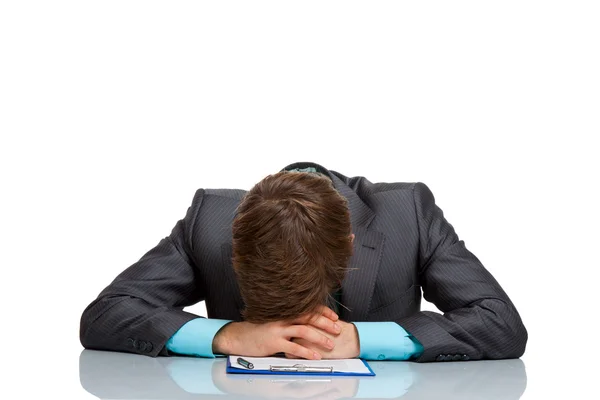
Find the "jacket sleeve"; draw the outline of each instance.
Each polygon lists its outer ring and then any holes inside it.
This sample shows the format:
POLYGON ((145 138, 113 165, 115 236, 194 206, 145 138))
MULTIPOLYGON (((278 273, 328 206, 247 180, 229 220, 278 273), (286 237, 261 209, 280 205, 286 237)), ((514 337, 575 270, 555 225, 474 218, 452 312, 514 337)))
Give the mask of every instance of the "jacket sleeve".
POLYGON ((452 226, 444 217, 442 210, 436 205, 433 194, 424 183, 416 183, 414 187, 414 198, 419 234, 419 278, 424 298, 444 313, 422 311, 396 321, 416 338, 424 346, 424 351, 416 362, 463 360, 518 358, 524 353, 528 336, 527 332, 514 305, 499 284, 475 256, 465 246, 463 241, 459 239, 452 226))
POLYGON ((196 192, 192 203, 183 219, 178 221, 170 234, 144 255, 135 263, 118 275, 83 312, 80 321, 80 341, 85 348, 136 353, 155 357, 159 355, 170 355, 165 346, 167 341, 183 324, 199 316, 183 311, 184 307, 192 305, 204 299, 204 290, 195 273, 194 261, 192 257, 192 234, 197 214, 202 202, 204 191, 201 189, 196 192))

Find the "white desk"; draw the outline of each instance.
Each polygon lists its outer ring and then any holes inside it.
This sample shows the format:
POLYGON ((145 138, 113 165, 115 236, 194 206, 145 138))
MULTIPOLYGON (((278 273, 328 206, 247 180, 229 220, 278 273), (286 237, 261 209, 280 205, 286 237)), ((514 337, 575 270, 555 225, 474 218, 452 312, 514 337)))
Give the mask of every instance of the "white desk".
POLYGON ((81 384, 86 391, 101 399, 194 399, 198 398, 239 399, 273 399, 286 398, 307 399, 372 398, 433 399, 519 399, 525 390, 527 380, 524 363, 520 360, 439 362, 422 364, 410 362, 369 362, 377 377, 316 377, 312 378, 283 376, 239 375, 225 374, 225 358, 208 359, 181 357, 152 357, 121 353, 84 350, 80 353, 79 366, 81 384))

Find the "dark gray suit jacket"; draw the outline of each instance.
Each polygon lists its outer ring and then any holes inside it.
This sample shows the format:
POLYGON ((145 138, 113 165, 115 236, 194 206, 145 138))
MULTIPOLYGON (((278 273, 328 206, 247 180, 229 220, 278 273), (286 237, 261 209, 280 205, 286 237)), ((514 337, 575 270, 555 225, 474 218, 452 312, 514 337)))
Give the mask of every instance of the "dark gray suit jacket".
MULTIPOLYGON (((340 319, 351 322, 368 321, 395 321, 417 338, 425 348, 417 362, 435 361, 516 358, 525 352, 527 332, 515 307, 498 283, 458 237, 435 202, 433 195, 424 183, 372 183, 363 177, 347 177, 316 164, 303 162, 290 165, 284 169, 314 167, 331 178, 336 188, 349 202, 352 227, 355 237, 349 272, 343 284, 341 301, 350 311, 340 308, 340 319), (435 304, 444 314, 420 311, 421 290, 425 299, 435 304)), ((164 343, 186 322, 199 316, 181 310, 205 299, 209 318, 241 320, 240 312, 243 307, 231 261, 231 225, 238 205, 246 191, 223 189, 198 189, 184 219, 177 222, 171 233, 140 259, 115 278, 82 313, 79 338, 85 348, 130 352, 153 356, 169 355, 164 343)))

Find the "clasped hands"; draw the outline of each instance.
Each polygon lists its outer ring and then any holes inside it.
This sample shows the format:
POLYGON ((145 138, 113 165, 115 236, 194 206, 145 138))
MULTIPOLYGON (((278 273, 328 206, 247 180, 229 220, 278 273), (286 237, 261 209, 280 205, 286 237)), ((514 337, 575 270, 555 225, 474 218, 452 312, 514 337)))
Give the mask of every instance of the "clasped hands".
POLYGON ((215 335, 213 342, 213 352, 217 354, 229 354, 259 357, 265 357, 284 352, 287 358, 324 359, 355 358, 359 356, 360 350, 358 334, 355 325, 340 320, 337 314, 328 307, 322 306, 316 313, 303 316, 291 321, 280 321, 257 324, 245 321, 241 322, 233 322, 226 325, 215 335))

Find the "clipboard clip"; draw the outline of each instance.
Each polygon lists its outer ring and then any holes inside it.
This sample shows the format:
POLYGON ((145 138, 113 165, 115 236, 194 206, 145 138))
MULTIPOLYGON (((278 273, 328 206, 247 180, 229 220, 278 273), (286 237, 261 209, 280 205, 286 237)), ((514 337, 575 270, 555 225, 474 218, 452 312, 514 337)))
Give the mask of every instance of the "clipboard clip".
POLYGON ((318 372, 333 373, 333 366, 307 366, 303 364, 296 364, 292 366, 276 365, 270 365, 270 371, 275 372, 318 372))

